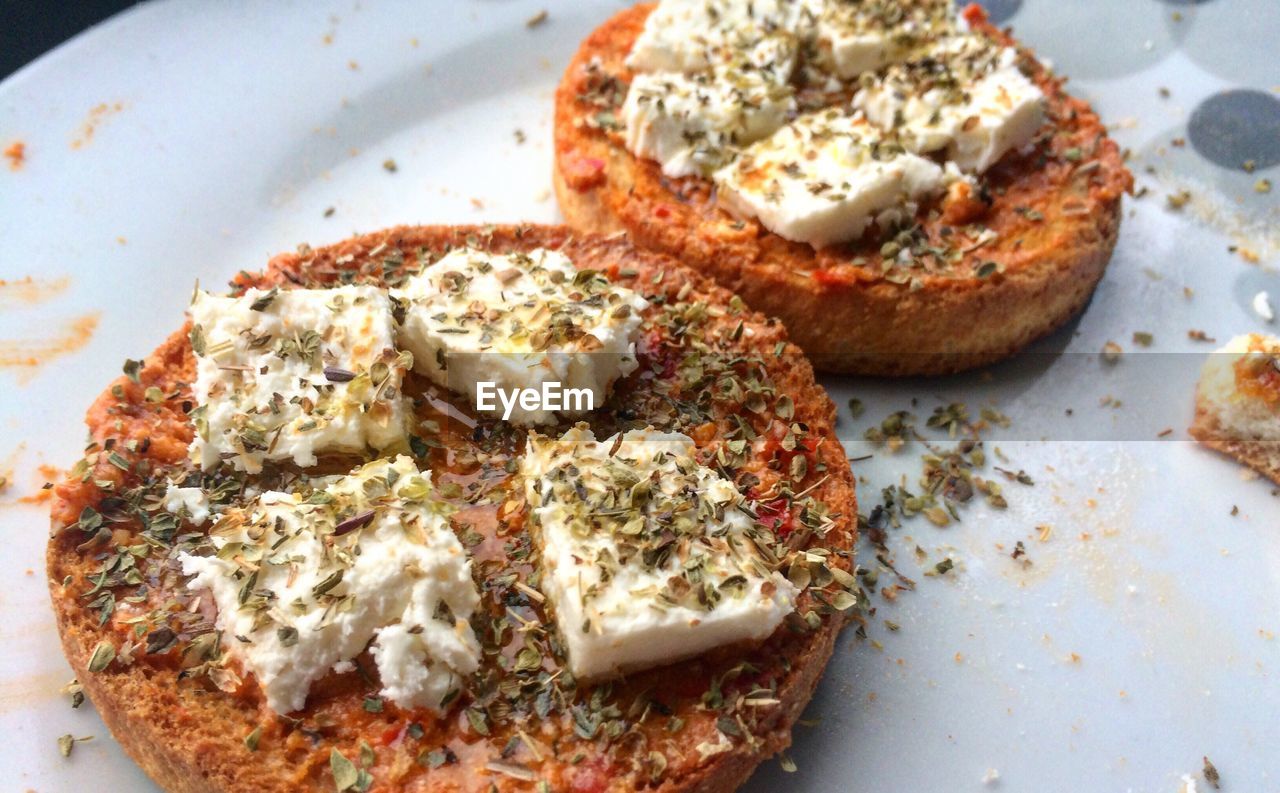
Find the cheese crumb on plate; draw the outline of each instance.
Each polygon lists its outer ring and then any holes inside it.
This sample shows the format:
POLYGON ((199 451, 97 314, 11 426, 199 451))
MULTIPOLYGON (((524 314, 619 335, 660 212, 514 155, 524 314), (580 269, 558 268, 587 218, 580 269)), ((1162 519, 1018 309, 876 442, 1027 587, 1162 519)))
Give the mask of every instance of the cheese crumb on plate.
POLYGON ((1210 413, 1222 438, 1232 440, 1280 441, 1280 338, 1259 334, 1246 334, 1234 338, 1221 348, 1210 354, 1203 366, 1197 389, 1197 404, 1210 413))

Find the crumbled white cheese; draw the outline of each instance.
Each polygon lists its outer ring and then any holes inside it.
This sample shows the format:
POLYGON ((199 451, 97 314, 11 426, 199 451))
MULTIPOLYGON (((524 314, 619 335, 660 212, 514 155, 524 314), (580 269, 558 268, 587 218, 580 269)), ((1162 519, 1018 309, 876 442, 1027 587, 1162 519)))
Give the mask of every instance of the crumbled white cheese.
POLYGON ((732 750, 734 745, 732 741, 721 731, 717 728, 715 732, 715 737, 714 741, 702 741, 695 746, 695 749, 698 753, 700 760, 705 761, 709 758, 732 750))
POLYGON ((707 174, 730 161, 739 148, 767 136, 783 124, 796 105, 790 86, 777 84, 754 71, 718 68, 711 71, 692 75, 671 73, 641 74, 633 80, 622 108, 626 146, 634 155, 657 161, 666 175, 673 177, 707 174))
POLYGON ((942 36, 953 34, 956 30, 954 8, 951 0, 865 0, 861 2, 841 2, 837 0, 824 3, 817 25, 816 34, 820 59, 826 69, 847 80, 906 58, 922 46, 942 36))
POLYGON ((448 526, 448 508, 436 498, 429 480, 407 456, 372 462, 346 476, 314 480, 315 494, 266 491, 249 510, 227 512, 210 530, 213 555, 180 554, 180 560, 192 591, 209 590, 218 609, 217 626, 223 633, 222 648, 254 675, 271 709, 283 714, 303 708, 311 685, 332 670, 342 670, 371 643, 385 697, 404 708, 428 708, 442 712, 462 687, 463 677, 477 670, 481 650, 468 621, 480 601, 465 551, 448 526))
POLYGON ((1016 50, 997 46, 980 35, 961 35, 943 39, 914 60, 889 67, 883 75, 868 79, 852 101, 872 123, 897 135, 911 152, 923 153, 944 150, 946 157, 966 173, 984 173, 1005 154, 1028 143, 1044 122, 1044 94, 1018 69, 1016 50))
POLYGON ((181 516, 186 516, 192 524, 198 526, 204 524, 210 516, 210 503, 204 492, 199 487, 179 487, 169 482, 164 498, 163 508, 168 512, 181 516))
POLYGON ((732 213, 757 218, 766 228, 785 238, 821 247, 858 238, 874 220, 891 221, 886 211, 906 218, 915 214, 914 202, 942 191, 954 177, 931 161, 905 151, 864 120, 834 108, 803 115, 768 138, 751 146, 733 163, 715 174, 719 199, 732 213))
POLYGON ((821 0, 663 0, 648 17, 627 58, 627 66, 638 72, 693 72, 745 58, 749 66, 771 70, 779 83, 788 81, 794 63, 798 41, 814 26, 821 0))
POLYGON ((198 368, 194 392, 198 407, 192 415, 198 433, 191 446, 193 458, 207 470, 228 459, 236 468, 257 473, 265 460, 289 460, 303 467, 317 464, 317 454, 334 452, 364 454, 369 446, 383 452, 405 442, 407 409, 399 387, 409 361, 394 350, 392 308, 385 292, 370 286, 345 286, 328 289, 247 290, 240 298, 197 292, 189 310, 192 322, 191 338, 198 368))
POLYGON ((676 661, 724 644, 767 638, 794 607, 797 592, 791 583, 767 566, 755 542, 762 536, 735 485, 695 460, 696 444, 686 435, 638 430, 597 442, 592 432, 580 425, 554 440, 531 432, 522 468, 542 560, 540 587, 552 605, 573 674, 585 680, 676 661))
POLYGON ((1216 420, 1218 430, 1228 439, 1280 441, 1280 408, 1240 389, 1240 379, 1259 374, 1268 374, 1272 380, 1280 375, 1280 338, 1258 334, 1246 334, 1234 338, 1221 348, 1209 355, 1203 366, 1197 389, 1198 400, 1216 420))
MULTIPOLYGON (((635 346, 647 301, 631 289, 613 284, 597 271, 579 270, 561 253, 538 248, 528 253, 495 254, 462 248, 441 258, 392 293, 406 306, 399 341, 413 354, 415 369, 442 386, 476 400, 478 382, 491 382, 504 391, 541 388, 544 383, 558 383, 560 388, 590 390, 594 406, 602 406, 613 383, 637 369, 635 346)), ((517 406, 508 419, 521 424, 552 423, 558 419, 553 411, 517 406)))
POLYGON ((1252 307, 1255 313, 1262 319, 1267 322, 1274 322, 1275 315, 1270 302, 1268 293, 1265 291, 1259 291, 1254 297, 1252 301, 1252 307))
POLYGON ((714 177, 724 205, 738 214, 757 217, 765 227, 786 238, 821 246, 855 239, 875 220, 887 225, 915 214, 915 201, 935 194, 956 179, 956 172, 983 173, 1010 151, 1027 146, 1045 121, 1044 94, 1019 70, 1017 52, 972 32, 956 17, 951 0, 663 0, 648 18, 626 62, 636 73, 621 110, 627 149, 638 157, 657 161, 665 175, 714 177), (785 127, 798 108, 790 78, 802 59, 807 81, 839 90, 842 80, 860 80, 852 103, 885 137, 860 130, 854 143, 842 139, 828 147, 808 146, 806 152, 826 154, 817 162, 791 159, 789 149, 807 147, 814 119, 839 119, 844 112, 810 114, 785 127), (919 156, 942 150, 945 169, 919 156))

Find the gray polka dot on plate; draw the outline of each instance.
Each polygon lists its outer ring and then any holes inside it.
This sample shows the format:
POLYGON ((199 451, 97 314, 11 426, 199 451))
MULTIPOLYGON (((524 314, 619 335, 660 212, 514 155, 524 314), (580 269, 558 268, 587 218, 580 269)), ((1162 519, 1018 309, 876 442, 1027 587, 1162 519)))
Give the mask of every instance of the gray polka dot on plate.
POLYGON ((1188 136, 1195 150, 1203 157, 1224 168, 1239 169, 1246 161, 1252 161, 1256 169, 1265 169, 1280 163, 1280 100, 1268 93, 1256 90, 1231 90, 1216 94, 1206 99, 1195 108, 1188 124, 1188 136))
POLYGON ((1232 0, 1193 6, 1182 6, 1165 14, 1167 26, 1173 31, 1183 53, 1196 64, 1222 80, 1224 84, 1241 88, 1272 89, 1280 78, 1274 55, 1276 43, 1280 38, 1280 5, 1276 0, 1232 0), (1181 21, 1175 21, 1175 14, 1181 17, 1181 21))

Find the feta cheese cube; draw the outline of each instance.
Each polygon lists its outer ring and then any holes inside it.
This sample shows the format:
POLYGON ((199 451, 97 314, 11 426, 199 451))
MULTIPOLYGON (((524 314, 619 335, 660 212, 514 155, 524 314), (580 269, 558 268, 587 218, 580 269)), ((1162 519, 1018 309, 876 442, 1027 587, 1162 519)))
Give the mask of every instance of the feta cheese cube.
POLYGON ((751 67, 771 71, 776 82, 786 83, 794 67, 798 40, 813 28, 820 0, 663 0, 648 17, 627 58, 627 66, 637 72, 664 72, 691 73, 742 59, 751 67))
POLYGON ((914 202, 943 190, 952 177, 933 162, 907 152, 863 119, 836 108, 803 115, 768 138, 748 147, 735 162, 715 173, 719 201, 739 216, 756 217, 763 226, 784 238, 821 247, 857 239, 875 219, 886 223, 899 216, 914 216, 914 202))
POLYGON ((628 432, 599 442, 583 424, 554 439, 530 433, 522 470, 542 561, 541 587, 551 604, 567 649, 570 669, 577 678, 590 679, 682 660, 720 645, 767 638, 795 606, 796 588, 767 564, 757 545, 762 535, 734 484, 695 460, 695 442, 686 435, 649 430, 628 432))
POLYGON ((756 71, 718 68, 708 72, 691 75, 673 73, 641 74, 633 80, 622 108, 626 147, 636 156, 657 161, 666 175, 676 177, 708 174, 730 161, 739 148, 767 136, 783 124, 796 107, 791 86, 779 85, 756 71))
MULTIPOLYGON (((635 346, 647 302, 633 290, 613 284, 596 271, 579 271, 562 253, 541 249, 525 254, 493 254, 468 248, 451 252, 410 279, 393 295, 406 307, 399 333, 400 343, 413 354, 415 369, 445 388, 470 397, 476 407, 477 383, 492 382, 497 390, 541 389, 543 384, 557 383, 562 392, 572 388, 589 390, 593 406, 602 406, 613 383, 637 369, 635 346)), ((558 421, 556 411, 527 408, 521 404, 514 407, 508 419, 521 424, 543 424, 558 421)), ((583 411, 567 409, 563 415, 580 415, 583 411)), ((501 405, 491 412, 502 416, 501 405)))
POLYGON ((311 685, 334 669, 343 670, 370 644, 382 684, 382 695, 403 708, 428 708, 441 713, 479 665, 480 647, 468 620, 480 603, 467 555, 448 525, 448 508, 436 498, 430 482, 407 456, 372 462, 345 476, 313 480, 316 494, 270 491, 261 494, 252 508, 225 513, 210 530, 211 555, 180 554, 179 559, 192 591, 209 590, 218 611, 216 626, 223 634, 222 648, 255 678, 271 708, 281 714, 304 708, 311 685))
POLYGON ((908 149, 921 154, 944 149, 946 157, 966 173, 982 173, 995 165, 1006 152, 1025 146, 1044 123, 1044 95, 1018 68, 1016 50, 997 46, 978 35, 960 35, 941 40, 918 59, 889 67, 883 76, 868 80, 853 99, 854 106, 862 110, 872 123, 897 135, 908 149))
POLYGON ((862 2, 828 2, 823 5, 816 29, 819 57, 826 69, 843 79, 850 79, 906 58, 916 49, 940 36, 955 33, 955 16, 951 0, 866 0, 862 2))
POLYGON ((265 461, 291 461, 302 467, 316 465, 318 453, 364 454, 369 447, 382 451, 405 442, 407 409, 399 387, 409 362, 394 350, 392 309, 387 294, 371 286, 346 286, 329 289, 247 290, 240 298, 197 292, 189 310, 197 373, 194 392, 198 407, 192 414, 197 430, 191 457, 207 470, 228 459, 237 469, 258 473, 265 461))

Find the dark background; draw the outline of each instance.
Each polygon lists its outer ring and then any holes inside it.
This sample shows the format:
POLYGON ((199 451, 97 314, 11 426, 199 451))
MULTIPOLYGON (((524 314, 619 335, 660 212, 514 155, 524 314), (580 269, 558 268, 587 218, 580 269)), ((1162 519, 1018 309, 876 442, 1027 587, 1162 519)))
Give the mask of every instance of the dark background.
POLYGON ((15 71, 77 33, 122 10, 136 4, 139 0, 0 0, 0 79, 7 77, 15 71))

